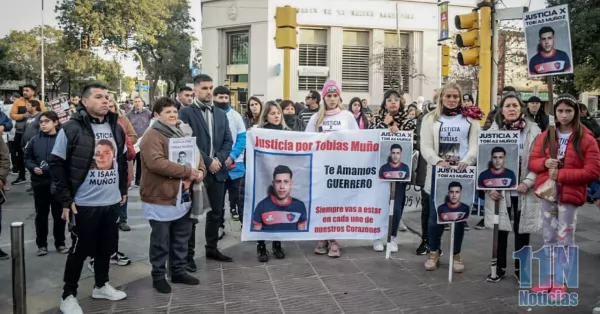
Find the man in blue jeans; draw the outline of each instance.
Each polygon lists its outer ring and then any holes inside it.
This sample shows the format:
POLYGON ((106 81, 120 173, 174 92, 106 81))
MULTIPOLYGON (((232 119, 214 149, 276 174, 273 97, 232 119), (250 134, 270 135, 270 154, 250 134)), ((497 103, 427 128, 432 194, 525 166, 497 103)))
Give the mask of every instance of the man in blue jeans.
MULTIPOLYGON (((0 187, 3 192, 6 183, 7 177, 10 167, 10 153, 7 145, 4 141, 3 137, 0 136, 0 187)), ((9 259, 9 255, 4 252, 0 249, 0 260, 5 260, 9 259)), ((2 215, 2 210, 0 206, 0 231, 1 233, 2 215)), ((2 191, 2 196, 0 197, 2 200, 0 204, 4 202, 4 196, 2 191)), ((0 126, 1 130, 0 135, 4 129, 4 126, 0 126)))

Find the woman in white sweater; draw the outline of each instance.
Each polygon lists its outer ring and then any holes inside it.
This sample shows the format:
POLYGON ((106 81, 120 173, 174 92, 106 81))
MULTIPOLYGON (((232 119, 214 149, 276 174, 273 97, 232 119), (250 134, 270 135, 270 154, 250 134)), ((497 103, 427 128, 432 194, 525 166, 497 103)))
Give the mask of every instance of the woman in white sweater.
MULTIPOLYGON (((341 89, 335 81, 329 80, 323 85, 322 96, 324 104, 319 108, 319 112, 315 114, 309 119, 305 132, 329 132, 343 130, 360 130, 353 114, 347 110, 342 110, 341 99, 341 89)), ((341 255, 338 243, 334 240, 319 240, 315 249, 315 253, 321 255, 328 254, 329 257, 336 258, 341 255)))
MULTIPOLYGON (((460 169, 475 165, 477 160, 478 146, 478 137, 480 126, 476 119, 481 117, 479 112, 471 107, 462 107, 462 89, 455 83, 447 83, 440 92, 440 104, 435 111, 428 113, 423 119, 420 134, 420 147, 422 156, 427 163, 427 171, 424 190, 425 202, 431 202, 432 166, 445 167, 456 166, 460 169)), ((443 231, 443 226, 437 224, 436 206, 430 206, 430 210, 428 226, 428 235, 429 255, 425 265, 425 270, 435 270, 439 265, 441 252, 439 248, 443 231)), ((464 221, 455 225, 453 271, 458 273, 464 271, 464 265, 460 255, 462 242, 464 234, 464 221)))

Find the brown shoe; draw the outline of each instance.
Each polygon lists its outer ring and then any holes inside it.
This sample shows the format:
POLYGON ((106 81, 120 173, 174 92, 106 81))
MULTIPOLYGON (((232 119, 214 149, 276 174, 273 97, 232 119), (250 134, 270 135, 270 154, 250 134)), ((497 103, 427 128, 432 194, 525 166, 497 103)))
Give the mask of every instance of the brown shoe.
POLYGON ((428 259, 425 263, 424 266, 427 271, 432 271, 437 269, 440 263, 439 256, 439 252, 431 252, 429 255, 428 259))
POLYGON ((465 268, 464 264, 459 254, 455 255, 454 255, 452 268, 455 273, 460 273, 464 272, 465 268))

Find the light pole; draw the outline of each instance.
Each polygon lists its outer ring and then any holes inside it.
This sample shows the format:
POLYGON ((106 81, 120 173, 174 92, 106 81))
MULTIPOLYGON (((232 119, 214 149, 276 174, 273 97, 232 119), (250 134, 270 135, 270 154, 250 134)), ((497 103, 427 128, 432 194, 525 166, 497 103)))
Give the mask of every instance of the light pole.
POLYGON ((41 19, 41 101, 44 102, 45 100, 45 81, 44 60, 44 54, 45 56, 44 49, 45 44, 44 29, 45 25, 44 24, 44 0, 42 0, 41 19))

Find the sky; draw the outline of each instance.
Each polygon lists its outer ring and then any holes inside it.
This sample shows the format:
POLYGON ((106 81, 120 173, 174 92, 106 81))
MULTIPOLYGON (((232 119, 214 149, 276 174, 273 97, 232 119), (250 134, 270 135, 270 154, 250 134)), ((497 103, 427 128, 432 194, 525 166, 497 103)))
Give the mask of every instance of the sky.
MULTIPOLYGON (((24 31, 32 28, 42 23, 42 1, 44 2, 43 18, 46 25, 58 26, 54 9, 59 0, 0 0, 0 7, 5 8, 10 8, 11 14, 3 14, 0 20, 0 37, 4 37, 13 30, 24 31)), ((503 0, 502 2, 507 7, 529 6, 530 10, 537 10, 545 7, 545 0, 503 0)), ((201 38, 201 17, 200 0, 190 1, 192 17, 196 20, 194 24, 194 36, 199 39, 201 38)), ((135 76, 136 72, 137 64, 132 58, 128 58, 120 63, 126 76, 135 76)), ((103 58, 110 59, 110 55, 102 55, 103 58)))

